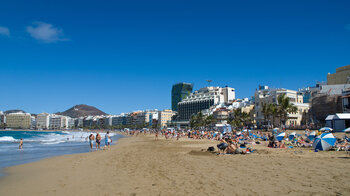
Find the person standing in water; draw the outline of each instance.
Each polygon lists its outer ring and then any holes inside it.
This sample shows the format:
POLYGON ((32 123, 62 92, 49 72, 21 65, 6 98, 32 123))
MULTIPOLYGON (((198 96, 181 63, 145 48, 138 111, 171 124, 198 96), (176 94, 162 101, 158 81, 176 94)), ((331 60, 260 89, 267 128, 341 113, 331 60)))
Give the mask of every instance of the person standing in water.
POLYGON ((110 135, 109 137, 109 132, 108 130, 105 136, 105 146, 109 147, 108 148, 109 150, 110 144, 112 141, 110 135))
POLYGON ((100 144, 102 139, 100 134, 98 132, 96 135, 96 149, 100 149, 100 144))
POLYGON ((90 148, 93 149, 93 142, 95 138, 93 134, 90 134, 89 138, 90 148))
POLYGON ((22 149, 23 144, 23 140, 24 139, 20 138, 19 147, 19 149, 22 149))

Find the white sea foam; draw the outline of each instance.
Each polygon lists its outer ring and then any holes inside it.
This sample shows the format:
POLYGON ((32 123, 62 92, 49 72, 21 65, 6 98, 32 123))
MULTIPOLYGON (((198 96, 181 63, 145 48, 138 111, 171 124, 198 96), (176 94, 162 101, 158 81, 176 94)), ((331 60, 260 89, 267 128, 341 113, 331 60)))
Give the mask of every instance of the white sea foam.
MULTIPOLYGON (((92 134, 96 135, 96 133, 88 132, 75 132, 63 131, 64 134, 62 134, 52 133, 43 135, 43 136, 40 141, 41 142, 44 144, 49 144, 47 145, 53 144, 57 144, 67 142, 84 142, 88 141, 88 138, 90 134, 92 134)), ((106 133, 100 133, 102 138, 104 138, 106 133)), ((110 136, 116 135, 114 133, 110 133, 110 136)))
MULTIPOLYGON (((28 138, 24 138, 24 143, 31 142, 37 142, 48 145, 57 144, 67 142, 84 142, 88 141, 88 138, 90 134, 94 134, 96 137, 96 133, 90 132, 74 132, 64 131, 60 133, 51 133, 39 134, 34 137, 28 138)), ((0 142, 15 142, 20 141, 10 136, 2 136, 4 137, 0 137, 0 142)), ((100 133, 102 138, 104 139, 106 133, 100 133)), ((110 136, 116 135, 114 133, 110 133, 110 136)))
POLYGON ((2 136, 4 137, 0 137, 0 142, 13 142, 17 141, 17 140, 10 136, 2 136))

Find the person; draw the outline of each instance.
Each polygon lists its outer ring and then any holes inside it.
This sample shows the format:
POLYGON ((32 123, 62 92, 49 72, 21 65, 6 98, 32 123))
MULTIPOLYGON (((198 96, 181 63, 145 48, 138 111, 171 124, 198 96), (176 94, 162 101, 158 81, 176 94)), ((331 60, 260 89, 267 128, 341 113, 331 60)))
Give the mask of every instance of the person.
POLYGON ((271 134, 269 137, 269 142, 268 147, 270 147, 274 148, 276 144, 276 139, 274 134, 271 134))
POLYGON ((96 135, 96 150, 97 148, 100 149, 100 144, 102 139, 100 134, 98 132, 96 135))
POLYGON ((90 148, 93 149, 93 142, 95 138, 93 134, 90 134, 89 138, 90 148))
POLYGON ((221 139, 220 142, 221 143, 217 145, 218 150, 218 154, 221 154, 221 151, 223 155, 224 154, 226 153, 226 148, 227 150, 228 145, 224 139, 221 139))
POLYGON ((109 137, 109 132, 108 130, 105 136, 105 147, 106 145, 109 149, 110 146, 111 141, 112 142, 110 135, 109 137))
POLYGON ((24 139, 20 138, 19 147, 19 149, 22 149, 23 144, 23 140, 24 139))
POLYGON ((155 140, 158 140, 158 134, 159 134, 157 129, 155 135, 155 140))
POLYGON ((227 153, 232 154, 234 154, 238 148, 237 143, 237 142, 233 140, 229 140, 228 142, 229 144, 227 148, 227 153))

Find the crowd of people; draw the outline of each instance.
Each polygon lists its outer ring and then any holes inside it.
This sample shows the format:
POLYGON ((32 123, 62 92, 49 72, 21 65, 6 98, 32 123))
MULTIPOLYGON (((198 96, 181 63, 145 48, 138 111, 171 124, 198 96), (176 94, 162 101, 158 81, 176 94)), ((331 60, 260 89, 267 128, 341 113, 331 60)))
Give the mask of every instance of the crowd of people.
MULTIPOLYGON (((184 129, 177 129, 155 129, 127 130, 123 134, 136 136, 140 134, 154 134, 157 141, 160 137, 164 137, 166 139, 174 139, 178 140, 184 137, 198 140, 205 139, 218 141, 217 150, 218 154, 248 154, 254 152, 252 147, 255 145, 265 145, 270 148, 292 148, 296 147, 305 148, 311 148, 314 140, 310 136, 314 134, 313 138, 323 133, 316 130, 313 134, 310 130, 306 129, 303 134, 295 134, 290 138, 290 134, 286 134, 283 140, 279 139, 276 136, 281 132, 277 130, 265 132, 257 130, 253 131, 245 129, 242 131, 233 130, 229 132, 224 132, 216 130, 184 129)), ((345 136, 342 138, 337 138, 337 141, 334 147, 334 150, 350 150, 350 139, 345 136)))

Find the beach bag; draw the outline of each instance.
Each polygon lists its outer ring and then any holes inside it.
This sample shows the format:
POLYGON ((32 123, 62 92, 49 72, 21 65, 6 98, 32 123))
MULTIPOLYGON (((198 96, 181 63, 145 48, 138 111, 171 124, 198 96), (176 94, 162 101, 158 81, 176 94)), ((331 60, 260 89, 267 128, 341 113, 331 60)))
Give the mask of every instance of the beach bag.
POLYGON ((208 147, 207 151, 213 152, 214 150, 215 152, 215 148, 212 146, 210 147, 208 147))

